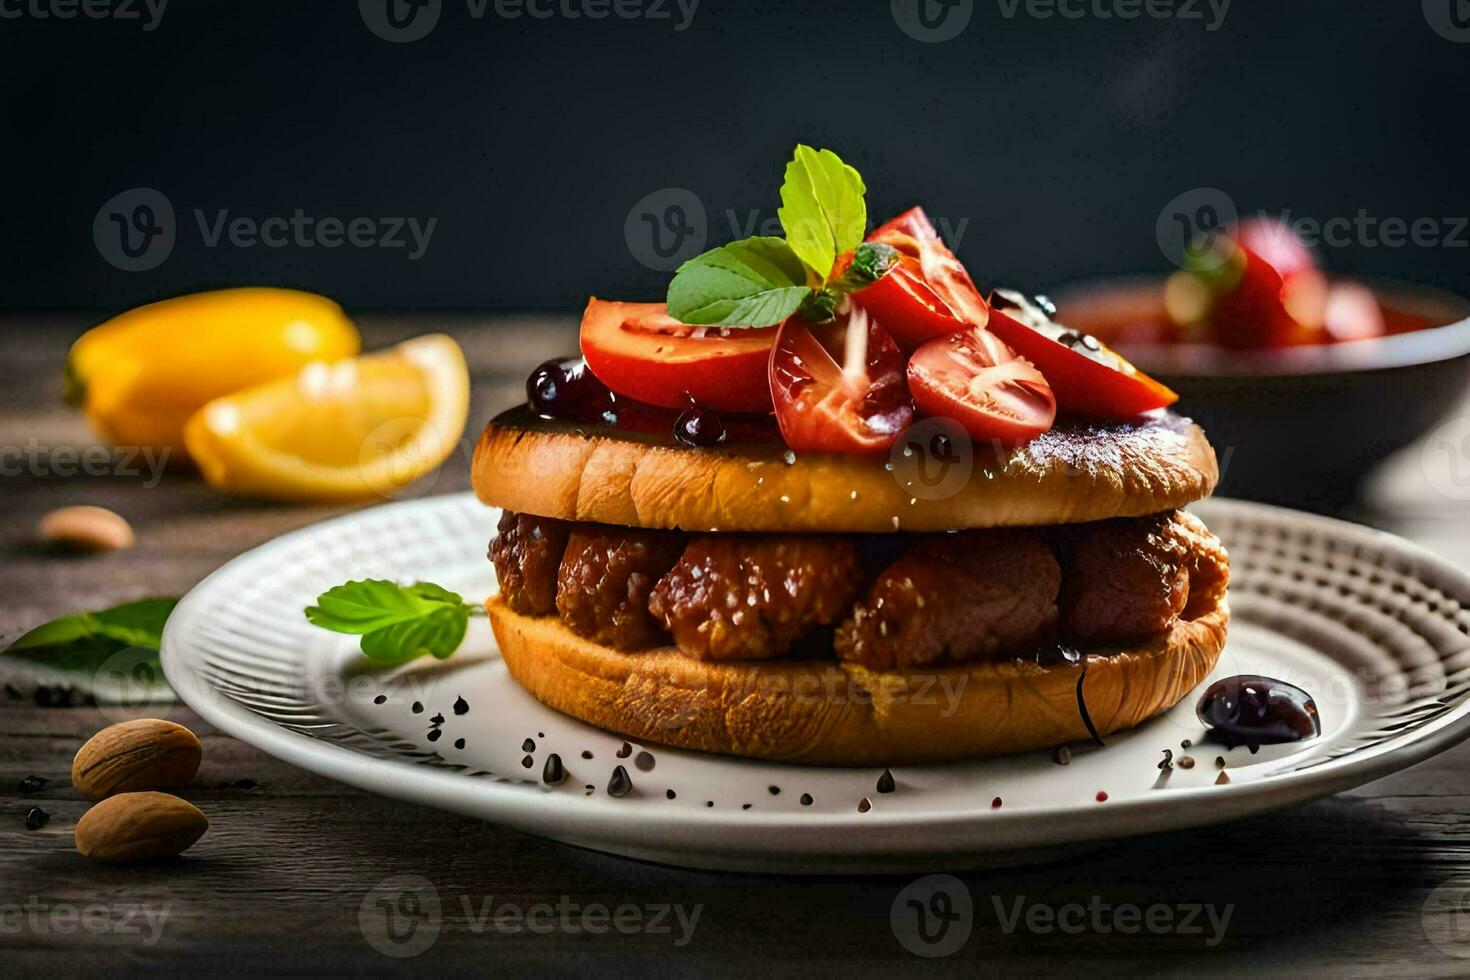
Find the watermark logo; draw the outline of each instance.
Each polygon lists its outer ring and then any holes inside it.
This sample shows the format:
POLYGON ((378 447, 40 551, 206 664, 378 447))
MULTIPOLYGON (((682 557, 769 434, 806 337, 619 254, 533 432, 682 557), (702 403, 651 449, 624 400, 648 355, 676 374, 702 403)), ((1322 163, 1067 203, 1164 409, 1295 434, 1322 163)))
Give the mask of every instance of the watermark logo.
POLYGON ((1470 0, 1422 0, 1422 7, 1425 18, 1431 28, 1443 38, 1456 43, 1470 43, 1470 0))
POLYGON ((629 210, 624 227, 625 240, 630 252, 639 263, 653 271, 668 272, 677 269, 682 263, 704 251, 708 240, 708 219, 703 201, 693 191, 676 187, 659 189, 643 197, 629 210))
POLYGON ((39 935, 74 935, 78 933, 114 937, 137 937, 140 945, 151 948, 159 943, 172 908, 167 902, 157 907, 149 903, 101 904, 78 905, 67 902, 48 903, 33 894, 24 902, 0 903, 0 936, 39 935))
POLYGON ((1420 456, 1421 470, 1430 487, 1449 500, 1470 501, 1470 414, 1449 420, 1434 430, 1422 444, 1420 456))
POLYGON ((1217 268, 1229 259, 1231 251, 1215 247, 1226 229, 1236 224, 1238 217, 1234 203, 1228 194, 1218 188, 1204 187, 1190 189, 1176 196, 1163 207, 1156 219, 1156 240, 1162 252, 1171 263, 1182 269, 1207 270, 1217 268))
POLYGON ((1008 935, 1023 930, 1034 935, 1060 934, 1136 935, 1140 934, 1200 937, 1207 947, 1215 947, 1224 939, 1235 908, 1234 903, 1221 906, 1203 903, 1154 903, 1144 906, 1133 903, 1112 903, 1095 894, 1086 902, 1071 902, 1059 905, 1032 901, 1023 895, 1007 900, 997 895, 991 895, 992 905, 1003 932, 1008 935))
POLYGON ((125 22, 139 22, 145 33, 152 32, 160 25, 169 0, 0 0, 0 20, 15 20, 25 18, 37 20, 71 20, 80 17, 90 20, 109 20, 125 22))
POLYGON ((941 43, 958 37, 968 26, 974 11, 974 0, 890 0, 890 12, 897 26, 910 38, 923 43, 941 43))
POLYGON ((156 189, 139 187, 120 192, 102 205, 94 219, 93 236, 98 251, 108 263, 123 271, 138 272, 151 270, 163 263, 173 251, 177 235, 176 219, 173 205, 164 194, 156 189))
POLYGON ((973 903, 970 891, 958 878, 944 873, 918 878, 902 889, 895 898, 890 910, 890 924, 896 939, 907 951, 926 958, 947 957, 960 950, 968 940, 973 928, 973 903))
POLYGON ((373 34, 386 41, 397 44, 409 43, 423 39, 435 28, 442 14, 443 0, 359 0, 359 11, 364 23, 373 34))
POLYGON ((1100 20, 1134 20, 1142 17, 1157 20, 1201 21, 1207 33, 1213 33, 1222 27, 1233 0, 996 0, 1002 16, 1008 20, 1013 19, 1021 9, 1031 19, 1046 20, 1056 17, 1069 20, 1095 19, 1100 20))
POLYGON ((1442 953, 1453 958, 1470 958, 1470 882, 1462 880, 1443 884, 1430 892, 1421 909, 1421 924, 1425 937, 1442 953))
POLYGON ((144 718, 166 718, 178 701, 162 672, 158 651, 147 647, 129 646, 107 657, 92 675, 92 693, 98 704, 99 712, 112 724, 144 718))
POLYGON ((919 421, 906 430, 895 443, 890 452, 889 469, 902 490, 913 500, 939 500, 951 498, 961 492, 969 482, 974 468, 974 448, 969 435, 959 423, 950 418, 936 416, 919 421))
POLYGON ((401 416, 379 423, 362 441, 359 452, 359 471, 366 485, 376 494, 386 499, 410 499, 425 495, 434 488, 442 471, 438 463, 452 455, 453 446, 430 420, 417 416, 401 416))
POLYGON ((365 896, 359 908, 358 919, 360 930, 368 944, 384 955, 395 958, 409 958, 427 951, 437 939, 442 925, 440 897, 433 883, 419 875, 403 874, 389 877, 375 885, 365 896))

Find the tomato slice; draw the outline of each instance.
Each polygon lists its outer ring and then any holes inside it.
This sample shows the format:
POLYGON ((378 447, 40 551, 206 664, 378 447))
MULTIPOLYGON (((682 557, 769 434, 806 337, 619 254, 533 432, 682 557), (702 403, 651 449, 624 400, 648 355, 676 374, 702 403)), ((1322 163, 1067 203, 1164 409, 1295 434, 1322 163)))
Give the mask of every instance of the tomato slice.
POLYGON ((777 328, 752 329, 690 326, 669 316, 664 303, 624 303, 594 299, 590 300, 581 323, 580 346, 591 372, 616 394, 665 408, 684 409, 693 401, 725 412, 770 412, 772 405, 766 370, 777 328))
POLYGON ((912 421, 914 410, 905 382, 903 353, 873 317, 857 309, 850 316, 819 326, 794 316, 782 326, 769 360, 769 385, 783 439, 792 450, 854 454, 880 453, 888 450, 912 421), (830 350, 841 351, 844 363, 839 364, 830 350))
POLYGON ((884 224, 871 234, 867 240, 892 245, 903 255, 898 265, 876 282, 853 295, 855 301, 873 313, 903 349, 911 351, 930 339, 956 332, 967 325, 984 326, 989 310, 963 265, 940 238, 922 208, 915 207, 884 224))
POLYGON ((1056 401, 1044 375, 1032 364, 1021 358, 988 330, 973 327, 925 343, 911 357, 907 371, 910 391, 919 409, 927 415, 949 418, 960 424, 973 439, 1012 443, 1025 442, 1049 430, 1056 417, 1056 401))
POLYGON ((1224 347, 1237 349, 1287 346, 1312 342, 1315 331, 1297 321, 1288 309, 1286 284, 1280 272, 1246 245, 1236 242, 1233 253, 1222 268, 1205 275, 1215 283, 1226 283, 1225 291, 1215 297, 1209 316, 1214 328, 1216 342, 1224 347))
POLYGON ((1059 409, 1077 414, 1118 417, 1136 415, 1172 404, 1179 399, 1175 392, 1135 368, 1130 362, 1091 336, 1073 331, 1050 321, 1046 315, 1019 294, 1001 290, 992 300, 991 318, 986 328, 1040 371, 1052 388, 1059 409))

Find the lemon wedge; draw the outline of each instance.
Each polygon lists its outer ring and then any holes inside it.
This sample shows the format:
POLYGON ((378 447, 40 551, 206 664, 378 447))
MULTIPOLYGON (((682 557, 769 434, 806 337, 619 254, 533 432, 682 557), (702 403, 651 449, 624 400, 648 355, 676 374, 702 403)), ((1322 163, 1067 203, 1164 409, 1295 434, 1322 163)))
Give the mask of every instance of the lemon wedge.
POLYGON ((250 388, 210 401, 188 419, 183 433, 187 449, 210 484, 230 491, 293 501, 350 502, 399 496, 406 487, 437 468, 458 445, 468 417, 469 381, 465 359, 456 342, 444 335, 425 335, 378 353, 345 360, 309 364, 295 377, 250 388))

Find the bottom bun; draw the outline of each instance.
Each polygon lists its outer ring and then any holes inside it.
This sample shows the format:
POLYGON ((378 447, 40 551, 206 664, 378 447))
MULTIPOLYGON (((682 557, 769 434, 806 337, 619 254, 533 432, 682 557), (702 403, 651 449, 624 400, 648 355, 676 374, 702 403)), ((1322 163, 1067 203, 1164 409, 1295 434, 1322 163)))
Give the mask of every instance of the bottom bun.
MULTIPOLYGON (((493 597, 486 605, 504 662, 518 683, 546 705, 598 727, 638 740, 695 750, 813 765, 887 765, 944 762, 1048 747, 1091 738, 1077 701, 1082 664, 1047 666, 1015 660, 882 673, 825 660, 709 662, 690 659, 672 648, 623 654, 576 635, 556 617, 523 617, 493 597)), ((1082 690, 1088 715, 1100 736, 1131 728, 1177 704, 1212 671, 1224 643, 1229 615, 1223 600, 1217 607, 1141 646, 1087 655, 1082 690)))

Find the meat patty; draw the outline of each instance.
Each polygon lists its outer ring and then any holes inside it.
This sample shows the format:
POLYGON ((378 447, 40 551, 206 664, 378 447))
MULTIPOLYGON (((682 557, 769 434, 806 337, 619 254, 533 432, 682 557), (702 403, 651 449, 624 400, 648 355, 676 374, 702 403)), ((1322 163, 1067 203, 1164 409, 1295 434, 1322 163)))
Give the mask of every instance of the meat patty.
POLYGON ((920 537, 875 580, 867 595, 838 630, 834 645, 840 659, 878 670, 985 659, 1049 637, 1058 617, 1056 602, 1061 576, 1057 561, 1040 536, 1030 531, 987 530, 920 537))
POLYGON ((684 547, 685 537, 676 532, 579 524, 571 533, 559 568, 556 607, 568 628, 595 642, 629 651, 664 645, 669 641, 660 623, 649 611, 649 597, 656 583, 671 569, 684 547))
POLYGON ((567 522, 505 511, 498 525, 498 535, 490 542, 489 557, 495 566, 502 598, 513 611, 525 615, 550 615, 556 611, 557 574, 568 539, 570 526, 567 522))
POLYGON ((1117 643, 1143 640, 1168 631, 1179 617, 1191 609, 1202 612, 1216 604, 1228 585, 1228 558, 1220 541, 1193 515, 1176 511, 1132 519, 1111 520, 1065 529, 1059 546, 1064 570, 1061 606, 1064 634, 1079 643, 1117 643))
POLYGON ((649 607, 672 634, 680 649, 691 657, 716 661, 780 657, 789 651, 793 643, 813 628, 832 624, 842 617, 860 590, 863 579, 858 549, 852 538, 830 536, 758 535, 720 535, 693 537, 681 557, 655 589, 649 607))

